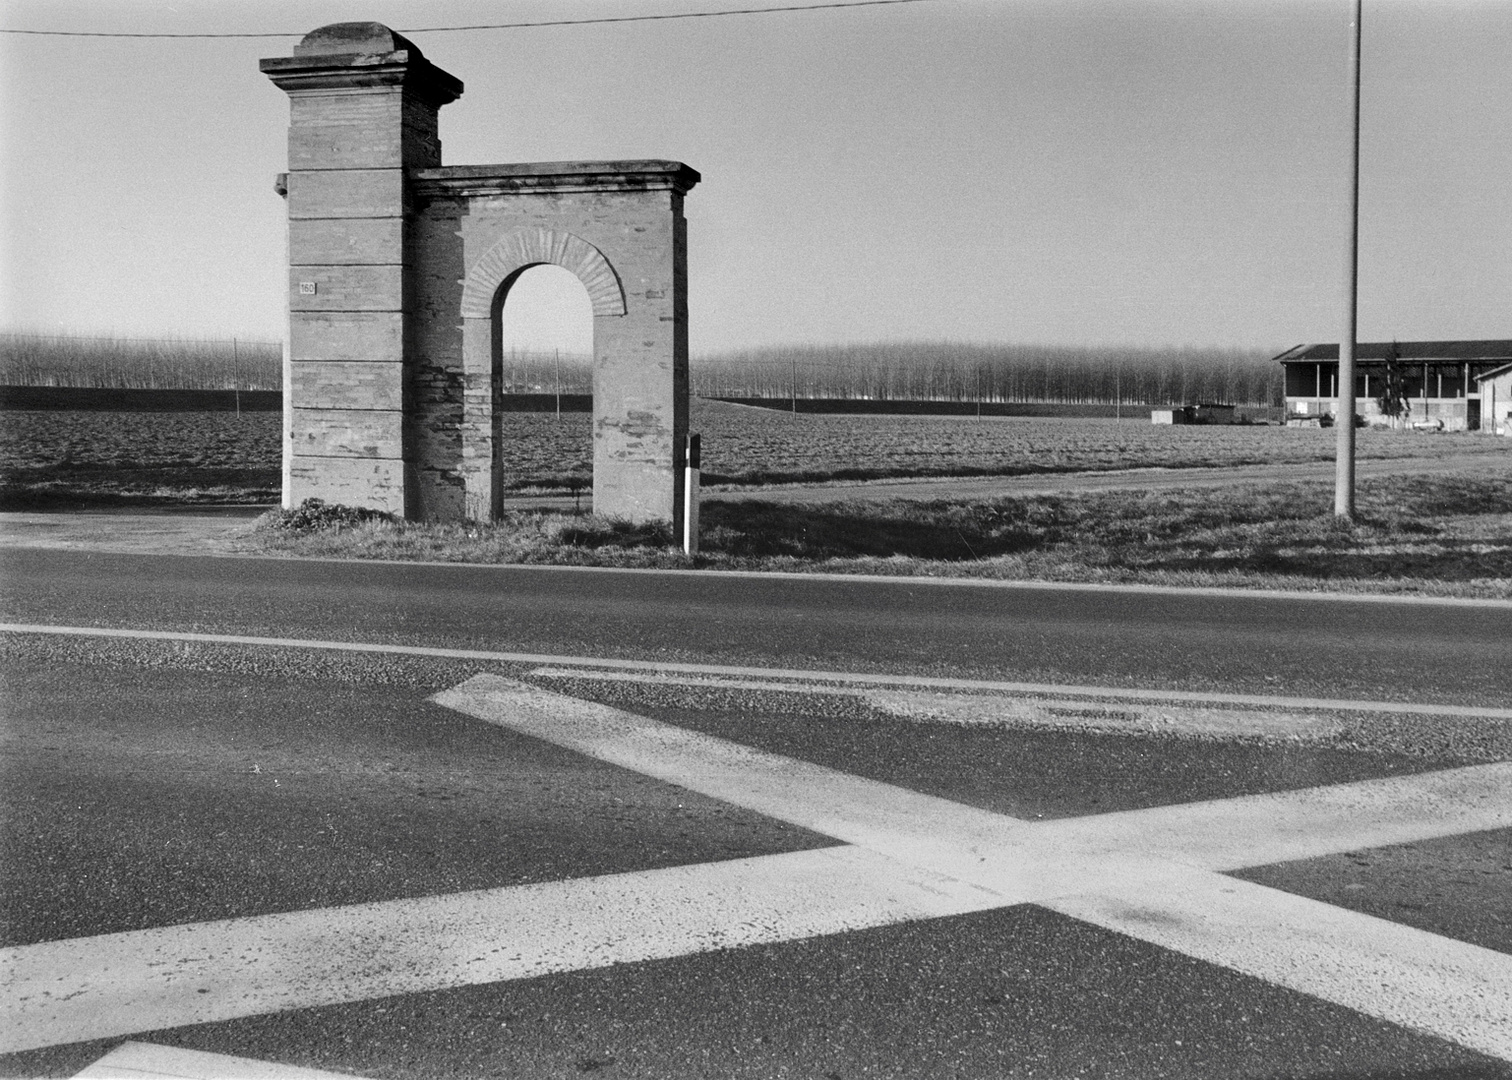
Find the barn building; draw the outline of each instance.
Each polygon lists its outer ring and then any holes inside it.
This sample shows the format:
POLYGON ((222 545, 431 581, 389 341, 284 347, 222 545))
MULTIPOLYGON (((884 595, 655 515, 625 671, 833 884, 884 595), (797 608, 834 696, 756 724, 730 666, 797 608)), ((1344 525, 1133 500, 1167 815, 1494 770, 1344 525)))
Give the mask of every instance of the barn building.
MULTIPOLYGON (((1390 367, 1394 364, 1401 380, 1401 394, 1406 409, 1400 419, 1408 424, 1457 431, 1496 431, 1484 402, 1485 377, 1512 365, 1512 339, 1465 341, 1397 342, 1363 342, 1356 345, 1355 412, 1368 424, 1389 425, 1392 419, 1383 415, 1379 401, 1386 389, 1390 367)), ((1303 344, 1275 357, 1284 366, 1286 415, 1288 424, 1316 424, 1337 413, 1338 344, 1303 344)))
POLYGON ((1499 435, 1512 436, 1512 362, 1492 369, 1477 376, 1481 400, 1481 421, 1483 430, 1499 435))

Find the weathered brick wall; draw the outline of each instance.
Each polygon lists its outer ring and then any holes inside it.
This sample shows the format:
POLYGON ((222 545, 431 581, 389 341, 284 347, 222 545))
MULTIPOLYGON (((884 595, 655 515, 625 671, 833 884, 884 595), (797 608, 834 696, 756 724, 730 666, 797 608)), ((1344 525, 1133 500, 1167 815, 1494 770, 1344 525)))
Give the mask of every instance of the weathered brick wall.
POLYGON ((482 518, 497 512, 501 482, 496 465, 501 358, 494 321, 520 271, 547 262, 570 269, 586 284, 594 310, 594 493, 596 510, 637 520, 677 520, 680 508, 680 450, 687 426, 686 248, 681 189, 689 171, 673 162, 603 163, 594 173, 560 171, 560 166, 504 166, 425 170, 416 174, 423 239, 417 246, 417 309, 428 316, 422 362, 457 376, 459 355, 466 405, 458 433, 461 453, 449 440, 451 416, 427 406, 424 426, 437 454, 420 472, 425 504, 450 506, 460 478, 465 515, 482 518), (467 267, 461 300, 462 325, 446 328, 447 314, 458 311, 456 268, 467 267), (460 460, 460 476, 448 467, 460 460))
POLYGON ((408 304, 409 171, 440 163, 437 110, 461 93, 461 84, 426 61, 412 44, 376 23, 327 26, 306 36, 289 57, 262 61, 262 68, 290 97, 289 170, 284 184, 288 215, 290 329, 287 383, 284 502, 289 506, 309 497, 365 505, 396 513, 409 513, 404 444, 408 304))
POLYGON ((465 498, 463 464, 463 363, 461 301, 466 268, 459 236, 459 205, 423 200, 413 222, 413 297, 410 348, 411 394, 408 404, 407 447, 415 482, 414 517, 426 520, 458 520, 468 517, 488 519, 490 507, 481 514, 468 514, 465 498))

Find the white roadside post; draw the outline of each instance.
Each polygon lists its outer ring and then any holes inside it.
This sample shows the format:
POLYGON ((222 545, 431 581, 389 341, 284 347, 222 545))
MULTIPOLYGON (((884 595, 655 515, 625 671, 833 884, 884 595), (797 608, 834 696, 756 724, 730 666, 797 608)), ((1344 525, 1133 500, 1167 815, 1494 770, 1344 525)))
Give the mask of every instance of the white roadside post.
POLYGON ((698 526, 700 455, 700 435, 690 433, 687 437, 685 456, 685 469, 683 531, 683 549, 686 555, 696 555, 698 548, 698 526))

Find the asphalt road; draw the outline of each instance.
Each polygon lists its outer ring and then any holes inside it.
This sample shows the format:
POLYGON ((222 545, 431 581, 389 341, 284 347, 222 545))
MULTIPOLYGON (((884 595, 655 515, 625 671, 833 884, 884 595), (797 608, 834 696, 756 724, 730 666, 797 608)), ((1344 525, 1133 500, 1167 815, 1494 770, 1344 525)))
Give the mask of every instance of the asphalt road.
MULTIPOLYGON (((436 695, 488 672, 538 687, 569 716, 605 702, 636 731, 659 722, 830 771, 788 793, 797 804, 829 782, 943 801, 940 845, 958 817, 1072 824, 1346 784, 1406 782, 1489 760, 1473 744, 1391 749, 1277 740, 1142 738, 1096 731, 975 728, 897 720, 846 696, 548 677, 537 664, 238 644, 5 633, 3 942, 18 950, 241 920, 412 903, 361 970, 463 949, 451 908, 432 947, 423 905, 457 895, 563 886, 606 873, 638 881, 753 862, 773 870, 857 843, 821 821, 661 778, 559 742, 550 716, 543 735, 483 721, 436 695)), ((1017 903, 761 939, 771 914, 722 928, 705 948, 495 981, 454 980, 338 1001, 293 997, 280 1007, 110 1029, 155 1044, 374 1077, 1112 1077, 1507 1078, 1512 1062, 1156 942, 1170 917, 1135 909, 1122 930, 1039 903, 1017 903), (720 948, 754 925, 752 945, 720 948)), ((114 628, 775 668, 1507 707, 1512 607, 1485 605, 507 568, 409 566, 12 550, 0 555, 0 621, 14 624, 114 628)), ((1408 842, 1367 841, 1227 864, 1233 889, 1248 882, 1433 937, 1503 956, 1512 951, 1512 829, 1481 827, 1408 842)), ((0 1076, 68 1076, 117 1047, 124 1036, 98 1033, 109 1008, 86 1007, 76 1033, 0 1058, 0 1076)), ((567 938, 591 938, 597 918, 611 920, 602 947, 615 949, 635 903, 590 906, 567 938)), ((1363 796, 1348 816, 1346 834, 1372 815, 1363 796)), ((676 885, 677 904, 696 906, 699 885, 676 885)))
POLYGON ((660 573, 119 555, 15 549, 0 554, 0 618, 8 622, 120 627, 782 667, 943 674, 967 677, 1507 706, 1506 672, 1512 664, 1512 606, 1103 589, 868 581, 701 573, 660 573))

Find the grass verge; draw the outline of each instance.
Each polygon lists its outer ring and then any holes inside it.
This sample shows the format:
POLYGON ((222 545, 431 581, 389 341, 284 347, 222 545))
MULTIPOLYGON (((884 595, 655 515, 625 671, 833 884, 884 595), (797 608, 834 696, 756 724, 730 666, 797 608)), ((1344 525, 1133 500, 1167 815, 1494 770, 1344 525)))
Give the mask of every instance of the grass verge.
POLYGON ((493 524, 420 524, 375 520, 359 524, 289 529, 277 513, 268 515, 255 535, 263 550, 294 555, 463 562, 850 573, 1070 582, 1131 583, 1512 598, 1512 478, 1471 474, 1369 479, 1359 484, 1357 520, 1343 523, 1332 516, 1332 485, 1316 482, 1264 483, 1217 489, 1092 493, 960 501, 847 501, 805 506, 708 500, 702 508, 701 553, 690 558, 676 549, 665 525, 638 526, 588 515, 515 511, 493 524))

